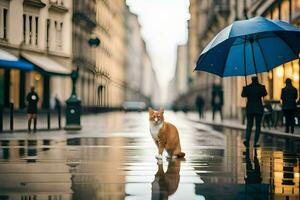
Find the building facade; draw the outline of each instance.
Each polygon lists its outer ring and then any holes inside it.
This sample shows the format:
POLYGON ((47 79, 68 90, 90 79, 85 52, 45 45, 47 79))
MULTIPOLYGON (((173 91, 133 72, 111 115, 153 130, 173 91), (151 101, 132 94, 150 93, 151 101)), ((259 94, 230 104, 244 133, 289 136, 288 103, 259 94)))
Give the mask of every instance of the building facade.
POLYGON ((218 1, 212 0, 190 0, 189 13, 190 11, 190 18, 188 22, 188 31, 187 54, 187 76, 188 90, 177 99, 176 103, 186 107, 186 108, 191 109, 195 108, 195 100, 198 94, 206 97, 206 109, 209 109, 212 87, 213 84, 222 80, 220 78, 208 73, 204 72, 195 72, 194 69, 196 65, 197 60, 201 52, 212 38, 214 37, 214 35, 228 24, 232 15, 230 10, 231 6, 231 1, 227 0, 222 0, 218 1))
POLYGON ((100 38, 101 42, 100 46, 96 50, 96 99, 96 105, 103 107, 120 107, 125 97, 125 79, 126 57, 127 46, 126 45, 126 37, 124 16, 125 14, 125 2, 121 0, 112 1, 102 0, 96 0, 96 20, 97 26, 95 32, 96 36, 100 38))
POLYGON ((97 25, 96 20, 96 0, 85 1, 81 0, 73 0, 73 22, 72 26, 73 36, 73 67, 79 69, 79 77, 77 83, 77 94, 80 98, 81 102, 84 107, 93 106, 95 105, 95 97, 96 85, 95 81, 96 75, 96 48, 90 45, 89 44, 89 40, 92 38, 97 25))
POLYGON ((188 64, 188 58, 187 45, 178 45, 177 48, 177 55, 176 66, 175 70, 174 77, 170 82, 168 88, 168 102, 174 102, 175 109, 183 109, 184 105, 183 106, 183 102, 180 102, 182 97, 184 97, 186 92, 188 91, 188 79, 190 70, 188 64))
MULTIPOLYGON (((216 82, 221 82, 224 90, 224 116, 230 118, 240 118, 242 115, 242 109, 245 105, 245 99, 240 97, 242 89, 245 84, 244 77, 225 78, 221 79, 214 75, 209 74, 205 72, 193 72, 194 67, 201 52, 213 37, 221 30, 230 24, 235 20, 241 20, 252 17, 261 16, 273 19, 280 19, 294 24, 299 27, 299 13, 300 1, 296 0, 281 0, 253 1, 249 0, 241 1, 236 0, 220 1, 204 1, 190 0, 190 13, 191 17, 189 21, 189 36, 187 45, 188 61, 188 82, 189 90, 176 101, 186 103, 193 106, 196 95, 199 94, 206 97, 206 109, 209 109, 211 88, 212 84, 216 82)), ((274 101, 279 103, 281 90, 284 85, 285 78, 291 78, 295 87, 299 90, 299 60, 295 60, 278 67, 268 73, 264 73, 259 75, 260 82, 266 85, 269 95, 264 99, 274 101)))
POLYGON ((72 16, 72 1, 62 0, 49 0, 45 1, 37 0, 0 0, 0 49, 5 55, 9 55, 26 60, 34 65, 34 71, 26 71, 16 68, 9 68, 5 66, 0 68, 0 88, 4 91, 0 98, 0 103, 7 108, 12 101, 17 109, 21 109, 25 108, 25 101, 26 93, 29 92, 31 86, 35 86, 40 99, 40 107, 48 108, 52 99, 56 96, 63 101, 70 95, 71 85, 71 80, 65 76, 70 73, 72 66, 71 62, 72 34, 71 30, 72 16))
POLYGON ((155 93, 159 91, 159 88, 156 76, 148 50, 145 42, 142 36, 141 31, 141 26, 138 19, 138 16, 130 11, 129 7, 126 7, 125 13, 126 25, 127 56, 126 61, 126 101, 142 101, 149 105, 156 104, 156 96, 160 96, 155 93))

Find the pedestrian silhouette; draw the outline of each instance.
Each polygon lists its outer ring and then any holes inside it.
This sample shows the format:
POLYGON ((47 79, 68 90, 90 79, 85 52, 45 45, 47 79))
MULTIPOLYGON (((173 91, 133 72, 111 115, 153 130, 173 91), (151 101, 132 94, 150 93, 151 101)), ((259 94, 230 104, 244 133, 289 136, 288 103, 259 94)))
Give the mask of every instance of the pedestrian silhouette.
POLYGON ((198 112, 200 120, 202 118, 204 118, 204 108, 205 102, 202 96, 198 95, 196 99, 196 102, 195 102, 198 112))
POLYGON ((252 78, 252 82, 250 85, 246 86, 243 88, 241 96, 247 98, 246 109, 247 124, 246 131, 246 137, 244 143, 245 147, 249 147, 249 145, 254 119, 255 119, 256 128, 255 131, 254 147, 258 147, 259 146, 257 143, 259 139, 261 126, 262 116, 263 116, 264 108, 262 102, 262 97, 266 96, 267 92, 264 85, 259 84, 258 79, 256 76, 252 78))
POLYGON ((27 113, 28 115, 28 131, 31 131, 31 123, 33 118, 34 124, 34 132, 36 132, 37 120, 37 113, 38 111, 37 104, 39 100, 39 96, 38 95, 35 91, 35 90, 34 86, 32 86, 30 91, 27 96, 26 99, 28 103, 27 113))
POLYGON ((285 82, 286 84, 286 86, 282 89, 281 94, 282 105, 282 109, 284 113, 285 119, 285 132, 287 133, 292 132, 290 133, 294 133, 295 117, 295 113, 297 108, 296 101, 298 97, 297 90, 295 87, 293 87, 291 79, 287 78, 285 82))
POLYGON ((220 112, 220 116, 221 120, 223 120, 222 109, 224 101, 223 98, 223 90, 221 85, 217 84, 213 84, 212 93, 211 103, 212 109, 212 120, 216 119, 215 118, 215 114, 216 112, 220 112))

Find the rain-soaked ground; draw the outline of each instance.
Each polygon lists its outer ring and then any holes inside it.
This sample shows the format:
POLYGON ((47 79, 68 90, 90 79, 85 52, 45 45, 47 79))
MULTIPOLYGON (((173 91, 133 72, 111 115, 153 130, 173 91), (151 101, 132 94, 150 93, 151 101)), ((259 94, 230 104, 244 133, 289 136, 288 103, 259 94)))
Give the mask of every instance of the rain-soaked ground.
POLYGON ((167 111, 165 119, 174 123, 179 128, 183 152, 186 152, 186 159, 167 161, 164 157, 163 164, 157 164, 155 157, 156 149, 148 130, 148 118, 147 113, 115 113, 85 116, 83 120, 84 129, 80 132, 43 132, 35 134, 20 133, 0 135, 0 200, 57 200, 82 199, 86 200, 101 199, 107 200, 124 199, 128 200, 135 199, 159 199, 208 200, 219 199, 223 200, 246 199, 299 199, 299 163, 300 141, 290 140, 265 135, 261 136, 261 148, 246 151, 242 144, 243 139, 241 132, 228 129, 215 131, 211 127, 188 121, 182 113, 176 114, 167 111))

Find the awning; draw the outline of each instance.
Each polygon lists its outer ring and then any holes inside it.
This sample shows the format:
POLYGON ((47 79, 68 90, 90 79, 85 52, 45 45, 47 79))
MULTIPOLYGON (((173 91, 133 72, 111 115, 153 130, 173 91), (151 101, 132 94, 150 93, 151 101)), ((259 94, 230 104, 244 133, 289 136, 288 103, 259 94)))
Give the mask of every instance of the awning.
POLYGON ((29 53, 21 53, 22 57, 23 57, 30 62, 34 64, 36 70, 49 75, 56 75, 67 76, 71 74, 71 70, 65 67, 47 56, 41 55, 37 55, 29 53))
POLYGON ((0 49, 0 68, 5 68, 10 69, 12 68, 24 70, 33 70, 34 66, 30 63, 29 63, 22 59, 20 59, 12 54, 2 49, 0 49))

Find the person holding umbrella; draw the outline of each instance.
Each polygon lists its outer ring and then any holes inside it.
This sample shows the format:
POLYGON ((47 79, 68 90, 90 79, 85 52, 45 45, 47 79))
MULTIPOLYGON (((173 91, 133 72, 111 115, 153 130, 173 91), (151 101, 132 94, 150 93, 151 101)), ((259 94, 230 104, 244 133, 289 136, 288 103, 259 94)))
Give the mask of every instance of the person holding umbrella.
POLYGON ((261 123, 264 110, 262 102, 262 97, 265 97, 267 94, 267 92, 264 85, 259 84, 257 76, 253 76, 252 79, 252 83, 247 86, 243 88, 241 96, 247 98, 246 111, 247 121, 246 136, 246 140, 244 141, 244 145, 249 148, 249 143, 251 135, 254 120, 255 118, 255 123, 256 127, 255 132, 254 147, 258 147, 259 146, 257 143, 259 139, 261 126, 261 123))
POLYGON ((290 78, 287 78, 285 82, 286 83, 286 87, 283 88, 281 92, 282 108, 285 118, 285 132, 288 133, 290 129, 291 133, 294 133, 295 117, 294 117, 296 109, 297 109, 296 101, 298 97, 297 90, 294 86, 293 88, 292 82, 290 78))
MULTIPOLYGON (((293 60, 299 59, 300 47, 300 29, 284 21, 267 19, 263 17, 256 17, 249 19, 236 21, 219 32, 208 44, 201 53, 196 64, 195 71, 205 71, 223 77, 244 76, 246 85, 247 85, 247 76, 270 71, 274 68, 293 60)), ((252 86, 244 88, 243 95, 248 98, 248 107, 253 107, 251 101, 258 105, 254 113, 248 109, 250 121, 247 126, 248 127, 245 145, 248 146, 251 132, 251 119, 257 119, 256 126, 260 129, 260 117, 262 113, 261 97, 265 96, 266 92, 264 87, 258 83, 257 78, 254 78, 254 82, 251 84, 252 86), (256 95, 251 98, 251 94, 256 95)), ((259 131, 256 132, 255 146, 258 146, 257 143, 259 136, 259 131)))

